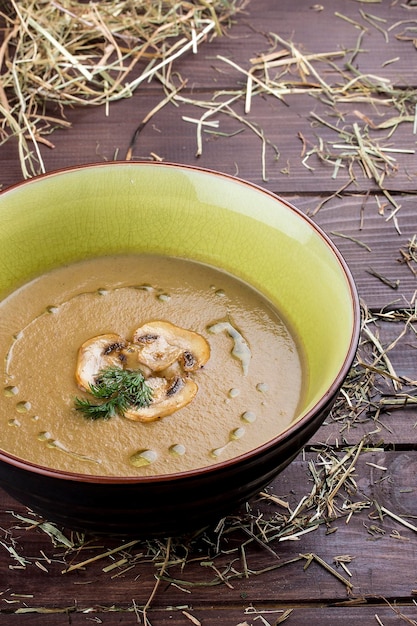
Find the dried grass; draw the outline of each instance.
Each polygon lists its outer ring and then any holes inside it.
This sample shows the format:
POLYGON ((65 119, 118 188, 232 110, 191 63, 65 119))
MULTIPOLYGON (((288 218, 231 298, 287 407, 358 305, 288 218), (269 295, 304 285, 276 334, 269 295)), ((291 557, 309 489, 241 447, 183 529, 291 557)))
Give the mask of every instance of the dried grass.
POLYGON ((115 100, 130 97, 141 84, 152 79, 159 71, 169 67, 181 56, 191 51, 196 53, 200 43, 224 32, 233 17, 245 4, 245 0, 200 0, 194 1, 162 0, 118 0, 83 3, 73 0, 36 1, 32 0, 11 1, 0 13, 0 21, 3 25, 4 38, 0 50, 0 142, 4 143, 13 136, 18 139, 21 168, 25 178, 44 171, 40 145, 52 146, 48 137, 55 127, 66 126, 65 106, 106 105, 115 100))
MULTIPOLYGON (((309 53, 275 33, 267 33, 270 49, 247 62, 249 67, 242 67, 226 57, 216 57, 222 66, 240 73, 246 82, 235 89, 211 94, 208 99, 199 99, 184 93, 186 79, 178 80, 172 71, 173 64, 181 55, 197 50, 200 43, 224 32, 234 16, 245 7, 247 0, 180 2, 173 0, 159 2, 122 0, 103 3, 80 4, 74 0, 42 2, 12 0, 10 14, 1 14, 6 25, 4 42, 0 50, 0 70, 4 77, 0 91, 0 140, 4 142, 14 135, 18 139, 20 163, 25 178, 43 171, 41 146, 52 146, 49 136, 55 127, 66 125, 65 106, 102 105, 108 107, 112 101, 131 96, 138 87, 151 79, 161 84, 165 92, 163 100, 146 116, 133 137, 125 158, 135 158, 135 143, 144 124, 168 102, 204 110, 200 116, 183 115, 184 122, 194 124, 196 129, 196 158, 202 155, 204 133, 221 135, 217 116, 225 115, 238 123, 237 133, 247 129, 260 140, 262 179, 267 182, 268 150, 276 161, 280 156, 279 148, 250 116, 254 98, 269 96, 287 104, 286 98, 309 95, 327 107, 328 116, 310 112, 310 122, 316 129, 316 143, 305 140, 302 131, 298 134, 303 142, 302 165, 313 172, 318 163, 327 166, 334 180, 341 172, 348 175, 347 187, 362 177, 369 179, 386 198, 391 208, 389 218, 400 233, 397 215, 401 207, 385 187, 385 180, 399 171, 397 156, 415 155, 415 149, 392 145, 392 136, 401 124, 411 124, 415 134, 417 126, 417 93, 415 89, 397 88, 385 77, 359 73, 354 60, 361 53, 364 35, 371 27, 381 33, 387 43, 402 25, 398 24, 389 26, 371 14, 359 11, 361 22, 348 21, 360 32, 354 50, 309 53), (358 110, 362 103, 386 109, 388 113, 383 122, 376 122, 358 110), (357 103, 356 122, 346 123, 343 109, 357 103), (321 127, 326 140, 317 133, 321 127)), ((337 13, 340 19, 349 19, 337 13)))
MULTIPOLYGON (((387 79, 380 76, 361 74, 354 65, 353 60, 360 51, 363 32, 363 28, 355 50, 311 53, 304 52, 291 41, 287 41, 276 33, 269 33, 273 49, 250 60, 249 70, 223 57, 217 58, 240 72, 246 79, 245 89, 240 92, 245 104, 245 113, 250 114, 253 99, 258 95, 274 97, 287 104, 288 97, 309 95, 324 104, 328 113, 328 119, 311 110, 310 119, 318 133, 320 126, 327 135, 333 134, 336 138, 325 141, 319 134, 316 145, 308 145, 300 132, 300 138, 303 142, 302 164, 310 171, 316 169, 309 164, 314 158, 331 169, 333 179, 341 170, 349 174, 349 184, 356 181, 359 174, 372 181, 392 205, 392 213, 390 217, 399 231, 396 216, 400 207, 385 187, 385 179, 396 174, 398 170, 397 155, 415 155, 415 148, 392 147, 391 138, 396 129, 403 123, 411 124, 416 133, 417 115, 417 90, 396 87, 387 79), (350 124, 345 121, 346 105, 354 103, 382 107, 393 112, 382 122, 376 123, 358 110, 353 111, 357 120, 350 124)), ((374 19, 373 26, 387 33, 374 19)), ((370 16, 361 12, 363 19, 369 20, 370 16)))

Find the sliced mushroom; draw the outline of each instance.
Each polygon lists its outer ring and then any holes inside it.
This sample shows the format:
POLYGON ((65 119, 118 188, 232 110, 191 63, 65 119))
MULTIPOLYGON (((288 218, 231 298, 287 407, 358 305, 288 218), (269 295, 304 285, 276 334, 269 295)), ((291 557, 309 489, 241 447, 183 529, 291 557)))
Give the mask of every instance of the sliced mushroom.
POLYGON ((139 351, 137 346, 134 344, 126 341, 126 346, 122 348, 120 357, 123 361, 123 365, 124 369, 137 370, 141 371, 145 378, 152 376, 153 372, 151 368, 140 362, 138 355, 139 351))
POLYGON ((198 388, 196 383, 190 379, 185 379, 178 377, 168 380, 164 378, 156 377, 151 377, 146 380, 146 384, 152 389, 152 401, 150 405, 146 407, 131 408, 124 412, 124 416, 130 420, 142 422, 151 422, 163 417, 170 415, 190 403, 197 393, 198 388))
POLYGON ((182 354, 181 348, 168 342, 162 334, 156 335, 157 334, 148 335, 140 335, 136 340, 134 336, 134 343, 129 345, 128 349, 132 360, 135 356, 137 365, 144 365, 154 372, 160 372, 179 360, 182 354))
POLYGON ((194 371, 202 367, 208 360, 210 356, 210 346, 203 336, 195 332, 181 328, 169 322, 159 321, 153 321, 142 326, 135 331, 133 337, 134 344, 138 346, 138 360, 156 372, 162 371, 176 361, 180 362, 185 372, 194 371))
POLYGON ((83 343, 79 350, 76 370, 75 375, 78 385, 85 390, 89 390, 91 385, 96 384, 97 376, 101 371, 110 367, 114 367, 123 368, 124 357, 122 352, 127 343, 123 338, 116 334, 104 334, 92 338, 83 343))

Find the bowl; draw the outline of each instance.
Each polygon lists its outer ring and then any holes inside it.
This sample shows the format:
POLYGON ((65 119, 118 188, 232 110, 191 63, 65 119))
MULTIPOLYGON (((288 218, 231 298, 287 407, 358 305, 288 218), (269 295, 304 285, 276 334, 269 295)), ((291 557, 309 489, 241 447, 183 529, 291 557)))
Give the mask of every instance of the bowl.
POLYGON ((35 277, 54 268, 89 258, 126 253, 163 255, 188 259, 213 266, 247 282, 277 306, 302 344, 307 375, 302 401, 295 418, 284 431, 250 451, 206 467, 156 476, 97 476, 58 470, 0 451, 0 484, 12 496, 49 520, 69 528, 92 532, 151 537, 183 534, 203 528, 228 513, 267 486, 296 456, 321 425, 331 408, 354 359, 359 337, 360 318, 358 297, 350 271, 340 253, 322 230, 288 202, 257 186, 231 176, 195 167, 162 163, 115 162, 81 166, 45 174, 13 186, 0 194, 0 295, 4 296, 35 277))

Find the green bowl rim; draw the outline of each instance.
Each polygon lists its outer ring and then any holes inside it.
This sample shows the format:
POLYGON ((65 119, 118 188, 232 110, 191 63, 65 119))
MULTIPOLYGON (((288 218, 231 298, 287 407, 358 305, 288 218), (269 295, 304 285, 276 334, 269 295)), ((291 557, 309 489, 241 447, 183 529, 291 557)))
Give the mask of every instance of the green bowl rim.
POLYGON ((287 438, 294 439, 316 415, 324 411, 329 402, 338 392, 349 371, 355 357, 360 337, 360 306, 358 292, 351 272, 341 253, 324 230, 295 206, 275 193, 237 176, 198 166, 169 162, 121 161, 95 162, 59 168, 13 184, 0 192, 1 198, 21 187, 31 185, 46 179, 82 170, 111 167, 135 167, 166 168, 200 173, 231 181, 250 188, 282 204, 291 211, 295 213, 312 228, 334 255, 345 276, 349 289, 353 315, 353 319, 350 343, 342 365, 328 389, 306 414, 272 439, 244 454, 211 465, 176 473, 147 476, 112 476, 90 475, 54 469, 30 462, 0 450, 0 460, 16 467, 52 478, 96 484, 114 484, 157 483, 190 479, 203 475, 208 475, 247 462, 284 442, 287 438))

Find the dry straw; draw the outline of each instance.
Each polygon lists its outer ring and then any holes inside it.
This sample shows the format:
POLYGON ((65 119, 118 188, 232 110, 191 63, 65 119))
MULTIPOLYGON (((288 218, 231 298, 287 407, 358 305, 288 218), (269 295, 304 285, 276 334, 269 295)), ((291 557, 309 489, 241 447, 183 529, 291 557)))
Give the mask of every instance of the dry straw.
POLYGON ((245 3, 241 0, 205 0, 189 1, 167 0, 119 0, 83 3, 73 0, 10 0, 0 12, 0 22, 4 35, 0 50, 0 145, 12 137, 17 138, 22 172, 25 178, 44 171, 40 145, 52 146, 49 136, 55 127, 68 126, 63 108, 68 105, 107 105, 114 100, 130 97, 141 84, 152 79, 159 72, 170 67, 179 57, 189 52, 197 52, 199 44, 217 35, 221 35, 233 16, 245 3))
MULTIPOLYGON (((313 172, 318 161, 328 167, 334 179, 343 171, 349 176, 348 184, 356 182, 360 174, 370 180, 385 196, 393 208, 390 218, 398 229, 396 216, 400 207, 385 187, 385 178, 396 174, 399 168, 397 157, 401 155, 415 155, 415 149, 392 145, 392 136, 400 125, 409 123, 415 134, 417 126, 417 90, 410 88, 395 87, 389 79, 382 76, 360 73, 353 62, 362 49, 362 39, 367 29, 363 25, 354 50, 336 50, 328 52, 307 53, 290 40, 286 40, 276 33, 268 33, 272 44, 272 50, 251 59, 249 70, 224 57, 217 57, 221 62, 227 64, 244 76, 246 83, 241 95, 245 102, 245 113, 249 114, 255 97, 260 95, 274 97, 290 107, 295 97, 310 96, 321 102, 323 114, 311 111, 308 118, 316 130, 317 140, 315 144, 308 143, 300 130, 299 137, 303 143, 302 164, 313 172), (356 108, 352 111, 357 120, 350 124, 346 120, 346 105, 359 107, 363 105, 384 108, 387 114, 382 121, 376 122, 356 108), (319 136, 320 128, 328 139, 319 136)), ((383 31, 388 39, 388 30, 384 30, 373 17, 361 12, 363 20, 371 21, 373 27, 383 31)))
MULTIPOLYGON (((136 89, 152 79, 162 85, 165 97, 145 118, 133 138, 125 158, 134 158, 135 142, 142 128, 150 118, 169 102, 204 111, 199 115, 184 115, 182 120, 196 127, 196 157, 202 155, 204 134, 231 136, 248 129, 261 143, 262 180, 268 181, 267 167, 269 151, 277 162, 281 150, 250 115, 256 97, 267 96, 278 100, 286 107, 296 97, 310 96, 321 103, 320 114, 310 112, 308 123, 314 126, 316 141, 305 140, 303 128, 298 133, 302 146, 301 160, 304 167, 312 171, 320 164, 328 167, 333 180, 342 174, 347 178, 342 191, 364 177, 384 195, 390 209, 388 217, 399 232, 398 213, 401 206, 387 189, 386 178, 396 175, 400 166, 397 159, 414 158, 415 148, 393 145, 392 138, 399 126, 409 123, 417 133, 417 91, 411 88, 397 87, 384 76, 359 73, 355 60, 364 50, 364 38, 372 28, 382 34, 387 47, 394 36, 399 41, 411 39, 400 32, 403 23, 387 25, 375 16, 361 9, 359 22, 337 13, 338 18, 351 24, 359 33, 354 49, 310 53, 276 33, 268 33, 270 49, 247 62, 246 68, 223 56, 216 58, 223 68, 238 74, 238 87, 227 92, 215 92, 205 99, 199 99, 184 90, 187 81, 173 75, 172 66, 182 55, 197 51, 200 43, 223 33, 235 15, 245 7, 249 0, 198 0, 194 2, 131 0, 83 3, 70 0, 36 2, 32 0, 11 0, 9 12, 0 13, 5 26, 3 43, 0 49, 0 141, 4 142, 14 135, 18 140, 21 168, 25 178, 43 171, 41 145, 51 146, 50 134, 55 127, 68 125, 65 116, 65 106, 102 105, 108 107, 112 101, 131 96, 136 89), (359 110, 362 104, 386 110, 383 121, 376 121, 359 110), (236 121, 235 129, 228 134, 221 131, 218 116, 222 115, 236 121), (344 120, 346 106, 354 107, 355 122, 349 124, 344 120)), ((328 198, 323 200, 314 212, 318 211, 328 198)), ((396 62, 398 58, 387 61, 385 65, 396 62)), ((288 173, 288 167, 280 171, 288 173)))
MULTIPOLYGON (((220 129, 219 115, 224 115, 237 121, 237 128, 229 136, 246 129, 255 134, 261 142, 262 181, 267 181, 268 149, 275 161, 281 156, 279 148, 253 119, 256 99, 268 97, 278 100, 282 106, 291 107, 297 97, 305 101, 308 96, 319 102, 320 115, 312 110, 308 115, 306 130, 314 129, 315 141, 305 139, 304 128, 300 128, 298 135, 302 143, 301 162, 304 167, 313 172, 318 165, 327 167, 333 180, 343 174, 349 179, 336 194, 363 178, 384 195, 391 209, 387 217, 399 231, 397 216, 400 206, 387 188, 386 180, 398 172, 400 167, 398 159, 414 158, 416 148, 393 144, 392 139, 397 129, 405 124, 412 125, 414 135, 417 131, 417 93, 415 89, 397 86, 384 76, 360 73, 356 67, 355 59, 363 50, 363 39, 370 26, 382 32, 388 47, 394 27, 399 28, 401 23, 384 29, 374 16, 361 12, 362 23, 352 24, 361 32, 353 49, 311 53, 276 33, 268 33, 270 49, 242 64, 224 56, 216 56, 222 72, 227 71, 238 75, 236 88, 211 94, 209 99, 200 99, 179 91, 169 74, 157 76, 175 103, 204 110, 200 116, 183 116, 183 121, 195 124, 197 140, 196 157, 202 155, 204 134, 226 136, 220 129), (347 121, 347 106, 354 119, 352 123, 347 121), (381 121, 374 111, 385 111, 381 121), (361 109, 364 105, 371 114, 365 115, 361 109)), ((289 174, 288 166, 280 173, 289 174)), ((384 64, 396 63, 397 58, 384 64)), ((311 109, 318 108, 315 101, 311 109)), ((341 20, 346 17, 336 13, 341 20)))

